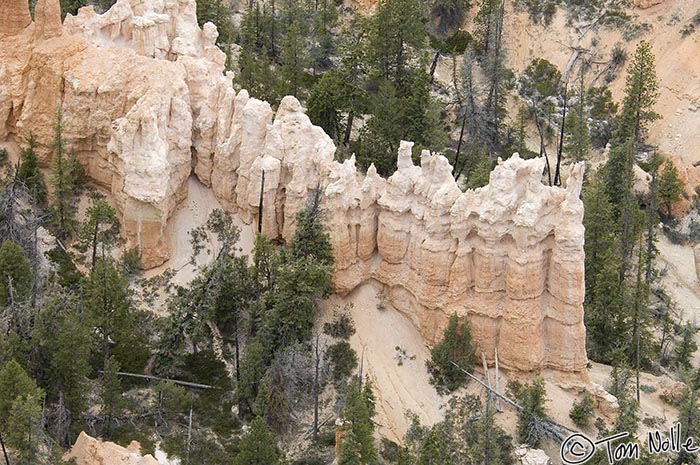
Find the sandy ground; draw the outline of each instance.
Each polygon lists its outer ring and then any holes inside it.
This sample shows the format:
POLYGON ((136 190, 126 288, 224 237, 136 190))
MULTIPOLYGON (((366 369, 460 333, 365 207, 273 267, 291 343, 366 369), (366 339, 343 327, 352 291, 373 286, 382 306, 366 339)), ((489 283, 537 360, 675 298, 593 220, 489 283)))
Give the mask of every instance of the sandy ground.
MULTIPOLYGON (((205 186, 197 180, 195 176, 191 176, 187 182, 188 196, 176 210, 168 222, 166 233, 170 241, 172 258, 161 266, 147 271, 146 277, 157 275, 170 268, 176 271, 173 282, 179 285, 183 285, 189 282, 195 275, 196 267, 189 263, 192 253, 189 231, 206 223, 209 215, 214 209, 222 208, 211 189, 205 186)), ((253 227, 242 222, 237 214, 233 214, 236 225, 241 228, 239 244, 241 254, 249 255, 253 248, 255 239, 255 232, 253 227)), ((201 265, 210 261, 213 257, 204 252, 197 258, 197 264, 201 265)), ((214 239, 209 243, 214 246, 214 239)))
POLYGON ((700 283, 697 278, 692 247, 672 244, 663 233, 659 233, 657 246, 659 251, 657 262, 657 267, 662 274, 661 283, 675 303, 678 314, 682 321, 688 321, 696 325, 700 323, 700 283))
POLYGON ((376 418, 380 435, 395 441, 401 441, 411 424, 405 412, 410 411, 418 415, 422 424, 433 424, 443 418, 439 408, 447 399, 439 396, 433 386, 429 384, 425 362, 430 356, 422 337, 410 321, 388 304, 384 310, 377 309, 380 284, 371 282, 361 285, 346 297, 332 296, 325 304, 322 318, 331 320, 334 308, 352 303, 352 315, 355 322, 357 332, 351 339, 351 344, 362 360, 362 371, 367 373, 372 381, 378 398, 377 407, 378 414, 376 418), (399 366, 396 347, 403 349, 408 357, 399 366))

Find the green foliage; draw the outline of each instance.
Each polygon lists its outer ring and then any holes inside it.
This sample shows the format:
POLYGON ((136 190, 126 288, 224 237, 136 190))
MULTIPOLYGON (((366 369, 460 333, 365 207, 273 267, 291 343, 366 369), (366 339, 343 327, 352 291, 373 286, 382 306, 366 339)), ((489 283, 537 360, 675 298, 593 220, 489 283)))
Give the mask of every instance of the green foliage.
POLYGON ((276 465, 281 463, 281 455, 278 451, 274 441, 274 437, 268 429, 263 419, 257 416, 250 425, 250 429, 242 439, 239 445, 239 453, 233 458, 233 465, 276 465))
POLYGON ((239 380, 236 393, 238 398, 242 401, 245 408, 248 413, 252 413, 255 400, 257 399, 260 382, 265 374, 267 366, 265 356, 266 350, 263 344, 258 341, 253 341, 246 346, 241 363, 239 380))
POLYGON ((534 23, 542 23, 548 27, 551 23, 554 15, 556 11, 559 0, 517 0, 517 3, 523 7, 528 11, 530 18, 534 23))
POLYGON ((346 404, 341 416, 346 423, 347 432, 344 437, 338 464, 359 464, 374 463, 377 459, 377 451, 373 439, 374 425, 372 419, 375 414, 375 401, 371 384, 367 379, 363 387, 359 380, 355 378, 348 384, 347 391, 346 404))
POLYGON ((443 339, 431 349, 431 360, 426 364, 431 375, 431 383, 441 390, 453 391, 468 381, 467 375, 463 373, 462 369, 470 371, 477 361, 476 351, 471 339, 471 332, 468 318, 464 318, 460 325, 459 318, 453 313, 443 335, 443 339), (451 362, 457 363, 457 367, 451 362))
POLYGON ((334 263, 333 253, 329 233, 321 221, 323 217, 323 211, 321 208, 321 198, 322 192, 320 188, 313 190, 309 199, 304 209, 300 210, 296 218, 296 229, 289 246, 290 256, 295 259, 310 257, 314 258, 319 264, 329 266, 334 263))
MULTIPOLYGON (((137 320, 137 316, 132 307, 132 292, 128 287, 128 283, 109 260, 99 258, 96 263, 91 274, 84 287, 84 304, 86 313, 92 324, 97 330, 95 337, 95 344, 96 352, 102 355, 101 366, 105 368, 109 359, 112 354, 126 371, 138 371, 142 368, 148 355, 147 337, 142 333, 143 325, 137 320)), ((100 366, 100 361, 95 362, 100 366)))
POLYGON ((276 432, 284 432, 291 418, 290 411, 289 400, 284 389, 285 381, 282 371, 277 366, 273 365, 267 372, 260 383, 256 404, 256 413, 265 419, 267 424, 276 432))
POLYGON ((43 174, 39 169, 38 158, 35 151, 37 147, 37 143, 34 136, 31 132, 27 140, 28 146, 20 152, 20 163, 17 172, 17 178, 25 183, 35 202, 40 205, 45 205, 47 200, 47 189, 43 174))
POLYGON ((77 294, 60 289, 44 297, 42 311, 38 314, 33 332, 33 339, 38 342, 38 356, 43 372, 39 379, 47 392, 47 402, 58 402, 59 406, 64 406, 69 415, 67 425, 57 421, 53 428, 54 433, 60 444, 67 445, 71 443, 72 424, 81 424, 83 414, 87 408, 88 376, 91 370, 89 360, 92 347, 90 326, 86 324, 81 311, 81 302, 77 294))
POLYGON ((324 323, 323 328, 323 332, 331 337, 343 339, 347 340, 356 332, 354 322, 349 310, 352 308, 352 304, 350 304, 338 312, 339 311, 334 312, 335 318, 332 322, 328 323, 329 322, 324 323))
POLYGON ((678 171, 674 163, 670 161, 667 161, 662 171, 659 179, 658 192, 659 201, 664 205, 666 214, 670 216, 672 215, 672 205, 681 200, 681 196, 684 191, 684 187, 683 183, 679 178, 678 171))
POLYGON ((333 365, 333 378, 336 383, 340 383, 349 377, 358 364, 358 359, 355 351, 347 341, 340 341, 328 347, 325 356, 333 365))
POLYGON ((517 430, 519 440, 536 448, 544 437, 540 424, 546 417, 544 407, 546 399, 546 392, 543 378, 538 378, 531 383, 523 384, 517 381, 512 381, 508 383, 508 388, 512 395, 523 408, 518 414, 517 430))
POLYGON ((697 333, 697 329, 692 326, 688 321, 682 328, 681 333, 681 339, 676 346, 674 350, 675 360, 678 367, 684 370, 689 370, 691 367, 691 361, 693 354, 697 351, 698 347, 697 343, 695 341, 695 334, 697 333))
POLYGON ((437 17, 438 19, 437 31, 440 35, 459 27, 463 22, 465 13, 471 6, 469 0, 433 0, 430 5, 430 11, 433 17, 437 17))
POLYGON ((55 276, 59 285, 66 288, 75 288, 79 283, 83 276, 78 270, 75 265, 72 254, 59 246, 56 246, 45 253, 50 262, 55 266, 55 276))
POLYGON ((73 233, 75 226, 76 197, 82 189, 85 178, 84 170, 78 161, 74 150, 68 151, 63 133, 63 123, 62 114, 59 109, 56 114, 56 121, 54 127, 52 170, 50 181, 53 188, 53 198, 50 203, 50 209, 53 214, 51 221, 59 238, 67 238, 73 233))
POLYGON ((581 72, 579 80, 579 90, 576 96, 576 100, 575 104, 571 106, 570 111, 567 115, 566 128, 566 150, 572 157, 576 161, 582 161, 587 159, 591 144, 591 136, 588 121, 588 102, 586 98, 586 91, 584 85, 583 72, 581 72))
POLYGON ((120 263, 121 271, 123 277, 129 278, 140 272, 143 268, 140 248, 136 245, 135 247, 124 250, 120 263))
POLYGON ((509 465, 514 463, 511 438, 495 423, 495 411, 490 398, 484 406, 477 396, 468 395, 461 397, 451 397, 444 408, 444 420, 428 428, 420 425, 414 417, 414 423, 406 435, 404 442, 406 446, 398 450, 396 464, 406 464, 471 463, 476 464, 509 465))
POLYGON ((608 391, 618 399, 618 416, 615 423, 614 432, 629 432, 631 435, 637 431, 639 416, 639 404, 636 399, 635 395, 632 370, 620 366, 616 363, 610 375, 611 385, 608 391))
POLYGON ((65 19, 66 14, 70 13, 70 14, 75 16, 78 10, 82 7, 87 6, 88 2, 87 0, 60 0, 61 12, 61 16, 62 20, 65 19))
POLYGON ((19 302, 28 297, 32 286, 33 278, 30 265, 19 246, 10 241, 5 240, 0 248, 0 309, 13 302, 19 302))
POLYGON ((569 413, 569 416, 576 426, 580 428, 587 428, 594 414, 594 402, 592 397, 587 393, 580 401, 574 403, 569 413))
POLYGON ((79 227, 77 242, 77 248, 83 252, 90 251, 88 262, 93 269, 97 259, 98 247, 100 250, 100 255, 103 259, 109 255, 110 249, 119 239, 119 220, 118 222, 116 211, 102 196, 96 195, 91 200, 91 202, 87 209, 85 218, 79 227))
POLYGON ((4 419, 0 424, 0 432, 5 440, 6 446, 16 451, 19 456, 19 463, 30 463, 34 447, 32 443, 32 433, 36 434, 39 429, 38 423, 41 416, 41 405, 43 397, 43 392, 27 374, 17 362, 11 360, 4 365, 0 372, 0 418, 4 419))
POLYGON ((333 69, 326 72, 311 89, 307 104, 308 109, 307 113, 312 122, 317 125, 322 127, 327 134, 336 141, 341 136, 341 110, 343 106, 343 90, 346 85, 342 75, 339 71, 333 69))
POLYGON ((119 416, 124 410, 126 405, 123 396, 123 389, 121 379, 117 372, 121 371, 121 366, 114 356, 110 356, 104 367, 101 379, 100 393, 102 404, 102 413, 105 417, 106 427, 108 431, 111 427, 111 423, 112 419, 119 416))

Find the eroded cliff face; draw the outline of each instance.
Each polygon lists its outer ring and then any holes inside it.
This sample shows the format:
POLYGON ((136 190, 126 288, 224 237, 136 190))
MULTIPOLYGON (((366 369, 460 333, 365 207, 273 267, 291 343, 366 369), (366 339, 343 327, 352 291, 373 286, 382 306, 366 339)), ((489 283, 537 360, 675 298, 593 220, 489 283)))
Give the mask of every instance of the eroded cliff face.
MULTIPOLYGON (((462 193, 454 181, 446 158, 423 151, 420 167, 412 164, 410 142, 401 142, 397 172, 387 180, 379 177, 372 166, 365 175, 356 171, 354 157, 341 163, 334 160, 335 145, 322 129, 312 125, 296 98, 286 96, 274 113, 269 104, 249 97, 246 91, 234 92, 231 74, 224 74, 224 54, 214 45, 217 35, 214 25, 197 26, 194 0, 171 0, 143 3, 138 0, 120 0, 103 16, 86 7, 60 27, 60 15, 56 0, 39 0, 34 24, 22 14, 0 16, 0 117, 0 138, 20 141, 33 131, 44 148, 44 162, 48 162, 55 110, 62 108, 66 134, 94 181, 110 190, 116 199, 128 242, 141 247, 145 264, 155 266, 168 258, 165 223, 186 193, 186 180, 191 172, 212 189, 221 203, 248 223, 262 222, 263 231, 271 238, 289 239, 294 233, 296 215, 314 188, 321 187, 337 263, 334 280, 338 293, 346 293, 371 277, 386 285, 391 303, 410 318, 430 343, 442 332, 452 311, 469 318, 478 344, 490 360, 497 348, 502 367, 524 371, 551 368, 568 372, 584 372, 586 364, 582 301, 584 292, 582 204, 579 197, 584 167, 575 167, 564 188, 544 186, 541 182, 543 160, 522 160, 516 155, 497 166, 487 187, 462 193), (265 177, 263 218, 257 219, 263 172, 265 177)), ((22 12, 27 0, 4 0, 3 7, 22 12)))

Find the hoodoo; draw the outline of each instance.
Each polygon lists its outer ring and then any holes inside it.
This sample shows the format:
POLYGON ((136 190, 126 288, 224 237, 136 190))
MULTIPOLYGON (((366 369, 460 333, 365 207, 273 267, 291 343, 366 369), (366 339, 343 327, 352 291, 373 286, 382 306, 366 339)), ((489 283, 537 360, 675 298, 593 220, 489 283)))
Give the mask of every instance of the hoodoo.
POLYGON ((453 179, 449 163, 443 156, 423 151, 419 167, 411 159, 412 143, 401 142, 396 173, 384 180, 372 166, 365 174, 356 171, 354 157, 338 163, 331 138, 311 123, 297 99, 285 96, 275 113, 269 104, 233 90, 231 74, 224 74, 225 55, 216 47, 217 29, 210 23, 197 27, 194 0, 144 3, 136 0, 120 0, 102 16, 87 7, 61 24, 57 0, 38 0, 35 23, 31 23, 26 0, 2 0, 0 6, 0 138, 21 142, 33 131, 42 148, 43 163, 49 163, 52 122, 57 109, 62 112, 66 136, 93 181, 111 192, 120 212, 125 235, 130 244, 140 246, 146 266, 161 265, 169 256, 165 227, 176 206, 187 195, 186 180, 192 172, 213 191, 222 204, 249 223, 260 221, 268 237, 289 239, 294 231, 296 214, 304 205, 310 192, 320 185, 336 258, 335 291, 345 294, 370 278, 387 285, 387 295, 395 307, 411 319, 428 341, 435 341, 453 312, 470 317, 476 342, 489 358, 497 347, 502 367, 529 372, 546 368, 583 374, 587 363, 583 320, 584 264, 581 189, 583 165, 574 166, 564 188, 542 185, 543 159, 523 160, 516 155, 498 164, 485 188, 462 192, 453 179), (263 218, 257 218, 262 173, 265 177, 263 218))

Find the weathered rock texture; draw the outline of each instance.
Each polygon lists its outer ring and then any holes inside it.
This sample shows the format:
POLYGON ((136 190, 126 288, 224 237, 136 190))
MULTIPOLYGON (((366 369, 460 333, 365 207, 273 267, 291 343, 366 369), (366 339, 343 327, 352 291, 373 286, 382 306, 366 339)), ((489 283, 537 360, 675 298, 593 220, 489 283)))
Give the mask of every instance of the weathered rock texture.
POLYGON ((111 465, 115 464, 132 465, 160 465, 158 461, 151 455, 141 456, 139 443, 134 441, 126 448, 111 442, 104 442, 89 436, 82 431, 71 450, 66 454, 65 459, 68 460, 73 459, 77 465, 111 465))
POLYGON ((191 172, 212 189, 220 202, 250 224, 260 221, 268 237, 289 239, 295 230, 295 217, 314 188, 321 186, 337 263, 334 279, 337 291, 344 294, 371 277, 386 285, 391 304, 410 317, 431 343, 439 336, 452 312, 470 319, 478 345, 491 360, 497 347, 502 367, 527 371, 548 368, 583 373, 586 363, 583 318, 583 206, 579 198, 583 166, 575 166, 565 188, 545 187, 541 182, 543 160, 521 160, 517 155, 499 164, 486 187, 463 193, 456 185, 446 158, 423 151, 420 167, 412 164, 411 143, 401 142, 397 172, 387 180, 379 177, 372 166, 364 176, 356 171, 354 157, 340 164, 334 160, 335 146, 323 130, 311 124, 297 99, 285 96, 275 113, 269 104, 249 97, 246 91, 234 92, 230 75, 224 75, 224 54, 214 45, 218 33, 213 25, 197 26, 194 0, 143 3, 138 0, 120 0, 103 16, 86 7, 57 29, 56 0, 39 0, 35 23, 20 27, 24 20, 9 17, 0 29, 17 31, 0 40, 0 137, 21 141, 32 130, 44 147, 44 161, 48 161, 54 115, 58 106, 63 112, 66 135, 94 180, 112 192, 123 218, 124 233, 132 245, 140 244, 146 264, 153 266, 168 258, 168 242, 164 234, 166 221, 186 193, 185 181, 191 172), (257 218, 263 172, 265 177, 263 218, 257 218))

